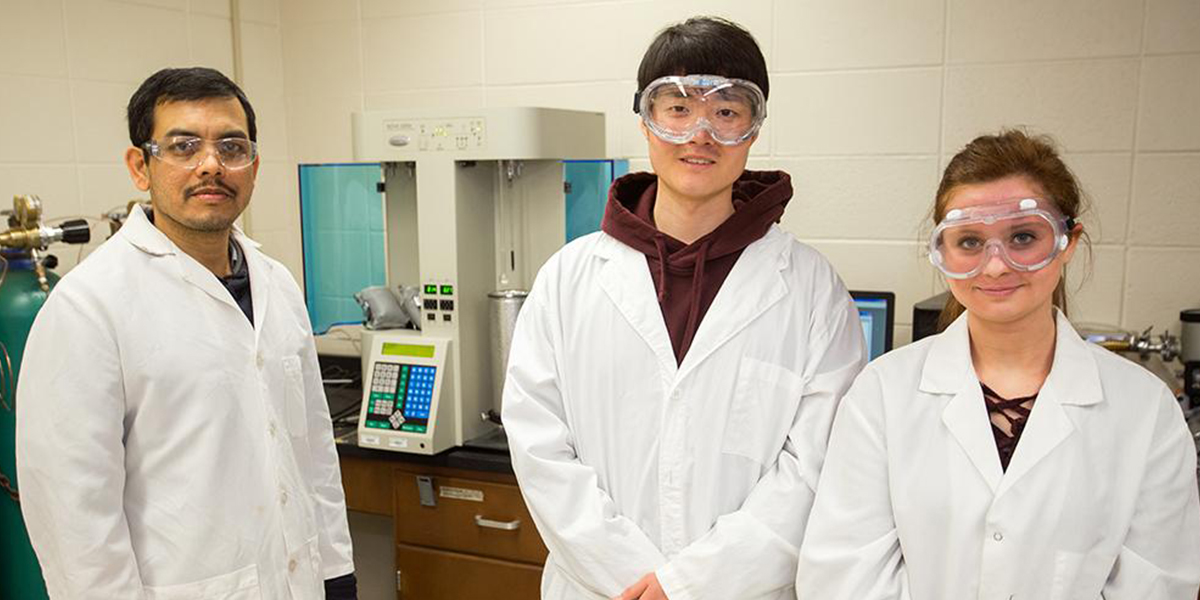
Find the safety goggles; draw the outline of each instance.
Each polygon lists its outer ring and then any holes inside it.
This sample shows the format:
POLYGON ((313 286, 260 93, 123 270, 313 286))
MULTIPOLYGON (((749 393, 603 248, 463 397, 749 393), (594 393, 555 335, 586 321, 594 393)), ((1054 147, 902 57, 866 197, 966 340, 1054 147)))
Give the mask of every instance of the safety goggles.
POLYGON ((964 279, 976 276, 995 255, 1012 269, 1024 272, 1036 271, 1047 266, 1069 245, 1071 231, 1075 225, 1075 220, 1063 216, 1047 202, 1035 199, 1022 199, 998 203, 950 210, 933 231, 929 243, 929 260, 949 278, 964 279))
POLYGON ((666 142, 680 144, 689 142, 702 130, 708 132, 712 139, 723 145, 738 145, 756 134, 766 117, 766 100, 760 88, 750 81, 710 75, 690 75, 686 76, 669 76, 658 78, 634 96, 634 111, 639 114, 650 131, 666 142))
POLYGON ((192 136, 172 136, 161 141, 149 141, 142 146, 153 156, 166 163, 186 169, 196 169, 214 151, 220 164, 228 170, 238 170, 248 167, 257 156, 256 143, 244 138, 226 138, 215 140, 208 140, 192 136))

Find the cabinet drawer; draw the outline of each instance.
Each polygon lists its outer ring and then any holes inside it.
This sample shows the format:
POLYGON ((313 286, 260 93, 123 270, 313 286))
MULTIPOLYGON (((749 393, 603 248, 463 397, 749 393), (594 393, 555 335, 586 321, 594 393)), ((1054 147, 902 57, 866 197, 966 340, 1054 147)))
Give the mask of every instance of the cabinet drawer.
POLYGON ((398 543, 411 544, 541 565, 548 553, 538 534, 517 487, 513 485, 447 477, 429 476, 434 506, 422 506, 418 472, 395 471, 395 513, 396 539, 398 543))
POLYGON ((340 460, 340 468, 347 509, 391 517, 393 508, 392 487, 392 467, 388 462, 343 456, 340 460))
POLYGON ((398 600, 452 600, 475 599, 502 600, 538 600, 540 593, 541 568, 526 564, 498 560, 400 544, 396 550, 399 589, 398 600))

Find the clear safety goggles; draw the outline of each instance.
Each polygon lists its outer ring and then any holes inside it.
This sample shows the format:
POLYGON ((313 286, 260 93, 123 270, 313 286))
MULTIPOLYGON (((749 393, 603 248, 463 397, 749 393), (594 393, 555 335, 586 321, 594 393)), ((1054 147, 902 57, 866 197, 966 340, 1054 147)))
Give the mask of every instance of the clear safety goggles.
POLYGON ((998 256, 1012 269, 1024 272, 1036 271, 1047 266, 1069 245, 1071 231, 1075 225, 1074 219, 1061 216, 1049 203, 1035 199, 1023 199, 950 210, 932 232, 929 244, 929 260, 949 278, 962 279, 976 276, 993 256, 998 256))
POLYGON ((197 168, 211 154, 215 153, 220 164, 228 170, 239 170, 250 166, 257 156, 256 143, 244 138, 226 138, 215 140, 208 140, 193 136, 173 136, 160 141, 150 141, 142 145, 152 156, 166 163, 189 170, 197 168))
POLYGON ((766 100, 760 88, 753 82, 710 75, 663 76, 652 82, 643 90, 634 95, 634 109, 642 118, 647 127, 659 138, 669 143, 682 144, 690 141, 702 130, 707 131, 714 140, 723 145, 738 145, 756 134, 766 117, 766 100))

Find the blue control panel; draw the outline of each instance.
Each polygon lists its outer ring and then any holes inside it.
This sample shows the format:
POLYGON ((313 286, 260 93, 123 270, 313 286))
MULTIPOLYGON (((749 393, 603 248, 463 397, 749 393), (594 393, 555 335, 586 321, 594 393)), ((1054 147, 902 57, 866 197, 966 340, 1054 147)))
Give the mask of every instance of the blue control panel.
POLYGON ((375 362, 370 385, 370 394, 365 426, 369 428, 423 433, 427 432, 436 378, 436 366, 386 362, 375 362))
POLYGON ((436 367, 412 365, 409 369, 408 383, 405 398, 404 416, 408 419, 428 419, 431 405, 436 371, 436 367))

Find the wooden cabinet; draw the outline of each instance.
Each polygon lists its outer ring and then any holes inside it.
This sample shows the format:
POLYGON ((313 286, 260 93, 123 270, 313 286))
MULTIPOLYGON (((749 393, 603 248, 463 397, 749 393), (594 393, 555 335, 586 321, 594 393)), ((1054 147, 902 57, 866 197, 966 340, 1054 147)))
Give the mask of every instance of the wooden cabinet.
POLYGON ((341 457, 340 464, 347 509, 377 515, 390 516, 394 513, 391 473, 393 466, 389 461, 358 458, 341 457))
POLYGON ((401 544, 397 546, 396 555, 399 589, 398 598, 402 600, 426 600, 457 599, 461 600, 522 599, 537 600, 540 592, 541 567, 532 565, 401 544))
POLYGON ((396 542, 537 565, 543 564, 547 554, 516 485, 432 475, 418 471, 396 470, 394 475, 396 542))
POLYGON ((341 466, 348 509, 393 517, 398 600, 538 600, 542 570, 547 553, 511 474, 422 465, 401 461, 342 455, 341 466))

